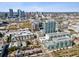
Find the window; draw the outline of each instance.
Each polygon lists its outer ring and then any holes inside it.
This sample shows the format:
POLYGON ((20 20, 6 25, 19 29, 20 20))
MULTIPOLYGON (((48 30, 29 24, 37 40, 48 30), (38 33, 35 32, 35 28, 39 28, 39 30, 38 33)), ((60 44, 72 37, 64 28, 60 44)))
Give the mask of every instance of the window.
POLYGON ((57 43, 56 46, 57 50, 59 47, 59 43, 57 43))
POLYGON ((56 38, 57 38, 57 36, 53 36, 56 38))
POLYGON ((3 46, 2 47, 3 49, 3 46))
POLYGON ((63 36, 65 36, 64 34, 63 36))
POLYGON ((63 48, 63 42, 60 42, 60 47, 63 48))
POLYGON ((58 37, 61 37, 59 34, 58 37))
POLYGON ((54 46, 50 47, 53 49, 54 49, 54 46))
POLYGON ((0 51, 2 51, 1 49, 0 51))

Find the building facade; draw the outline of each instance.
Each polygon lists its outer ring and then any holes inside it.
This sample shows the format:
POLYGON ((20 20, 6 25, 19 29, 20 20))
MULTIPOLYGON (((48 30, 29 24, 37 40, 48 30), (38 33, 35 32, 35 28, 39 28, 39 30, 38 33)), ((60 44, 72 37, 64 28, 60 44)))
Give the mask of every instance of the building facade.
POLYGON ((12 32, 8 32, 5 37, 7 37, 11 35, 11 39, 10 46, 11 47, 15 46, 18 47, 22 44, 22 46, 26 46, 26 41, 34 39, 34 35, 35 37, 34 33, 33 33, 27 29, 20 29, 20 30, 12 32))
POLYGON ((0 38, 0 57, 2 54, 4 44, 4 40, 0 38))
POLYGON ((12 19, 13 15, 13 9, 9 9, 9 17, 11 17, 12 19))
POLYGON ((54 50, 61 49, 65 48, 72 47, 72 37, 71 39, 70 34, 63 32, 57 32, 59 33, 56 32, 54 33, 45 34, 47 35, 39 40, 41 40, 41 41, 48 50, 54 50))
POLYGON ((10 33, 12 37, 11 38, 12 41, 23 40, 33 39, 34 37, 34 33, 33 33, 27 29, 23 29, 21 30, 21 29, 15 32, 10 33))
POLYGON ((47 21, 43 22, 43 31, 46 33, 51 33, 56 31, 56 22, 53 20, 45 20, 47 21))
POLYGON ((25 12, 19 9, 17 11, 18 18, 21 19, 25 19, 25 12))
POLYGON ((17 13, 20 19, 21 15, 22 17, 22 12, 19 8, 17 11, 17 13))

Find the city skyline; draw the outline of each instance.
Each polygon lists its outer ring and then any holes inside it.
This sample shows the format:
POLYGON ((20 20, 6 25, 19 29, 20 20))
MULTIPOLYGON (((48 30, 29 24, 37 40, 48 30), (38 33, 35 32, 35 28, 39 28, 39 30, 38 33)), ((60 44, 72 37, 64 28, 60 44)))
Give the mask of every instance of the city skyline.
POLYGON ((41 12, 79 12, 79 2, 0 2, 0 12, 8 12, 9 10, 10 9, 14 9, 12 10, 17 11, 17 9, 20 9, 25 11, 26 12, 38 12, 36 11, 41 12))

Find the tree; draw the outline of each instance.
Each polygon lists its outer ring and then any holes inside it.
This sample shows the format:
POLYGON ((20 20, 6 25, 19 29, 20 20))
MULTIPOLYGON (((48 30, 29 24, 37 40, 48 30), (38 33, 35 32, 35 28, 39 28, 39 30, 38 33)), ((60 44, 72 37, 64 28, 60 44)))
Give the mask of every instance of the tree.
POLYGON ((2 38, 4 36, 0 31, 0 37, 2 38))
POLYGON ((26 41, 27 47, 32 43, 30 41, 26 41))
POLYGON ((37 38, 36 34, 35 36, 34 34, 34 38, 37 38))
POLYGON ((72 41, 72 46, 75 45, 74 41, 73 43, 72 41))
POLYGON ((8 49, 9 53, 11 53, 16 50, 18 49, 14 46, 15 47, 12 47, 8 49))
POLYGON ((7 37, 7 43, 10 43, 11 41, 11 33, 10 36, 7 37))
POLYGON ((27 43, 27 45, 30 45, 31 44, 28 40, 27 43))

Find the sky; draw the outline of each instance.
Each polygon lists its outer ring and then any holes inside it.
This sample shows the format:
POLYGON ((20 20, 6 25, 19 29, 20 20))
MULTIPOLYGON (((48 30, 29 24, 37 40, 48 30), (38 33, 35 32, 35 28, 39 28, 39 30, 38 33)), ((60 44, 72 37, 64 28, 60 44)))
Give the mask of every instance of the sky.
POLYGON ((34 12, 38 11, 39 12, 79 12, 79 2, 0 2, 0 12, 6 12, 10 10, 8 9, 13 9, 13 11, 17 11, 17 9, 19 9, 23 10, 27 12, 34 12))

